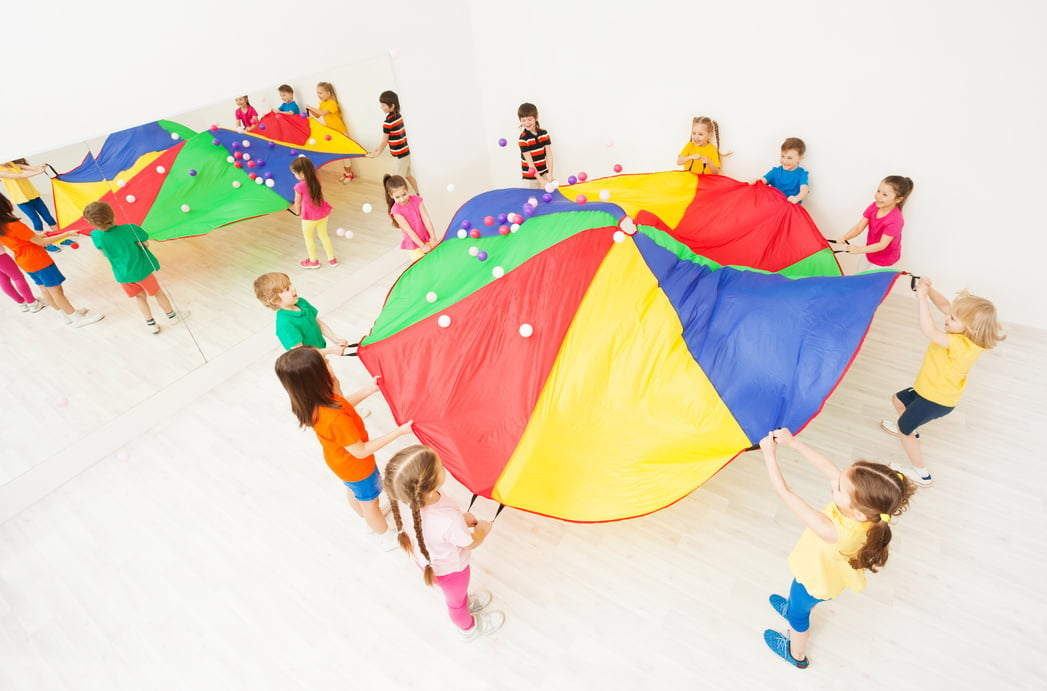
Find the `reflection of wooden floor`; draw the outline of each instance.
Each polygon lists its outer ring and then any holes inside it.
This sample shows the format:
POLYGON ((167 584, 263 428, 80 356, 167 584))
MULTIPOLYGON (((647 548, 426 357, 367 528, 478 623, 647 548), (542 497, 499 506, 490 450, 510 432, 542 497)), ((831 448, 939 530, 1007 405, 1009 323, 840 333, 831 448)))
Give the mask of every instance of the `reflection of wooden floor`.
MULTIPOLYGON (((46 353, 75 352, 73 364, 55 361, 49 380, 90 397, 93 386, 122 387, 97 380, 110 348, 132 363, 146 354, 175 385, 130 410, 112 430, 66 447, 61 456, 90 468, 0 527, 0 689, 260 689, 407 688, 423 673, 432 688, 476 689, 731 688, 838 688, 851 685, 904 688, 1032 688, 1047 664, 1042 650, 1047 510, 1041 496, 1047 477, 1034 435, 1047 413, 1047 375, 1038 367, 1047 333, 1017 328, 1000 350, 984 355, 957 412, 927 428, 924 444, 937 484, 917 494, 910 514, 897 521, 891 561, 861 596, 850 593, 815 610, 810 670, 793 671, 763 648, 762 630, 783 624, 765 599, 789 585, 785 560, 801 529, 770 490, 760 456, 744 454, 694 494, 651 516, 613 524, 573 525, 507 509, 473 560, 475 586, 490 589, 509 619, 497 637, 465 646, 457 641, 440 599, 403 555, 372 552, 309 432, 298 430, 270 366, 279 349, 269 330, 272 316, 254 301, 249 285, 256 272, 297 262, 301 243, 290 216, 223 230, 199 241, 157 247, 175 300, 193 311, 193 333, 210 362, 190 373, 192 349, 169 335, 139 337, 129 305, 109 285, 87 286, 71 268, 71 293, 110 312, 107 322, 73 334, 55 327, 41 346, 46 353)), ((899 444, 876 428, 891 392, 911 382, 923 353, 911 296, 895 293, 881 308, 860 357, 803 438, 843 464, 859 457, 902 460, 899 444)), ((346 335, 364 333, 404 262, 390 228, 357 229, 361 259, 334 271, 291 272, 297 284, 346 335)), ((828 500, 828 486, 794 454, 784 452, 783 468, 794 489, 815 503, 828 500)), ((81 409, 77 393, 66 410, 42 405, 42 420, 101 417, 105 411, 81 409)), ((394 425, 386 405, 375 399, 368 427, 380 433, 394 425)), ((349 387, 368 376, 355 359, 334 363, 349 387)), ((464 503, 469 494, 451 480, 448 492, 464 503)), ((14 384, 29 379, 13 369, 14 384)))

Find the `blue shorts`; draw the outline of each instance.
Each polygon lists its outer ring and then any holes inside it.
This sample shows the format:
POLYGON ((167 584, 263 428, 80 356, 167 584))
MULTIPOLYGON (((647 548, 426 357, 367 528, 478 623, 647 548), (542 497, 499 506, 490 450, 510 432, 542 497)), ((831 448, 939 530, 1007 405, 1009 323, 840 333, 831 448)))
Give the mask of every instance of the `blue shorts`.
POLYGON ((913 434, 921 425, 944 416, 951 412, 955 408, 937 404, 922 397, 911 387, 894 394, 896 398, 905 406, 905 410, 898 419, 898 431, 907 436, 913 434))
POLYGON ((47 287, 56 287, 62 284, 66 277, 61 273, 56 264, 53 263, 48 266, 40 270, 28 273, 28 275, 37 285, 47 287))
POLYGON ((382 483, 380 474, 377 466, 372 474, 362 480, 353 482, 345 481, 344 483, 350 490, 358 501, 365 502, 373 501, 379 497, 382 491, 382 483))
POLYGON ((811 611, 818 603, 826 601, 814 597, 809 594, 804 586, 794 579, 792 582, 786 607, 786 617, 792 629, 798 633, 806 632, 809 628, 811 611))

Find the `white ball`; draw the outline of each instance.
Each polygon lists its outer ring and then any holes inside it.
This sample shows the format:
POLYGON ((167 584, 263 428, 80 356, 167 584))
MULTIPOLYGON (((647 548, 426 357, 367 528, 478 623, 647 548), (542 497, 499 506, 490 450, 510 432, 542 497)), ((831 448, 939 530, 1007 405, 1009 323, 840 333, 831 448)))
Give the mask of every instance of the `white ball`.
POLYGON ((426 298, 427 302, 431 303, 435 303, 437 301, 438 297, 437 293, 431 291, 426 294, 426 298))
POLYGON ((233 156, 231 155, 226 157, 228 158, 226 159, 228 163, 234 163, 235 160, 233 156))
POLYGON ((315 145, 316 143, 316 142, 315 138, 311 138, 308 140, 308 144, 311 146, 315 145))
POLYGON ((556 188, 556 186, 551 182, 546 184, 544 189, 548 193, 552 193, 556 188))
POLYGON ((607 190, 602 190, 599 192, 599 196, 602 201, 606 201, 610 199, 611 193, 607 190))
POLYGON ((538 200, 534 197, 530 197, 528 200, 528 204, 533 207, 537 208, 539 204, 538 200))
POLYGON ((477 256, 479 252, 479 248, 475 246, 470 246, 469 251, 470 256, 476 257, 477 256))
POLYGON ((505 272, 504 268, 500 266, 495 266, 492 270, 492 274, 494 278, 500 278, 504 276, 505 272))
POLYGON ((451 323, 451 319, 448 315, 444 314, 439 316, 437 322, 439 326, 444 328, 448 327, 451 323))
POLYGON ((190 211, 190 207, 188 204, 184 204, 182 205, 181 206, 181 211, 186 213, 190 211))
POLYGON ((399 58, 400 54, 399 50, 395 49, 391 49, 389 52, 389 55, 391 59, 395 60, 399 58))
POLYGON ((265 184, 267 187, 272 188, 275 186, 275 181, 272 179, 266 179, 265 184))
POLYGON ((618 230, 613 233, 613 239, 615 243, 621 243, 625 241, 625 234, 622 230, 618 230))
POLYGON ((119 187, 123 187, 126 183, 122 179, 118 179, 116 182, 117 186, 119 187))
POLYGON ((232 185, 235 188, 240 188, 241 184, 240 181, 233 180, 232 185))
POLYGON ((243 153, 242 159, 245 161, 247 161, 251 160, 251 155, 248 153, 243 153))
POLYGON ((169 137, 173 140, 178 140, 180 137, 178 133, 172 132, 169 137))
POLYGON ((517 223, 513 223, 510 227, 510 231, 513 233, 517 232, 520 226, 521 225, 517 223))
POLYGON ((265 181, 264 180, 261 176, 255 178, 255 183, 259 185, 263 185, 265 181))
POLYGON ((336 229, 336 235, 340 237, 344 237, 345 233, 345 229, 340 227, 336 229))
POLYGON ((127 195, 125 198, 128 203, 133 203, 137 200, 136 199, 134 195, 127 195))
POLYGON ((345 230, 344 238, 351 239, 355 236, 352 230, 345 230))
POLYGON ((244 148, 249 148, 251 144, 250 140, 247 139, 243 139, 241 143, 244 148))
POLYGON ((363 203, 362 208, 363 212, 367 214, 371 213, 373 210, 373 206, 369 203, 363 203))
POLYGON ((464 229, 459 229, 457 233, 457 237, 460 239, 466 239, 468 236, 468 232, 464 229))
POLYGON ((157 166, 155 171, 159 174, 163 174, 167 171, 166 170, 163 166, 157 166))
POLYGON ((447 185, 447 191, 448 193, 452 193, 454 192, 456 188, 454 184, 452 183, 447 185))
POLYGON ((530 324, 524 323, 519 328, 519 332, 521 336, 526 338, 529 337, 533 334, 533 328, 530 324))

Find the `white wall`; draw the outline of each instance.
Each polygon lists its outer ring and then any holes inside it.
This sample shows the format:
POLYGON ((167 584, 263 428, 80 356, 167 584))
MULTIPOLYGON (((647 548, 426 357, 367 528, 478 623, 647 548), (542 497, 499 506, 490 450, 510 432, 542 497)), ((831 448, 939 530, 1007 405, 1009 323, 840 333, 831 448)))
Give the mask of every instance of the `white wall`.
POLYGON ((895 173, 911 176, 917 187, 907 207, 902 267, 937 279, 946 291, 968 287, 995 300, 1005 320, 1041 326, 1047 322, 1038 248, 1043 224, 1033 183, 1047 152, 1040 124, 1047 121, 1047 104, 1041 96, 1047 49, 1039 34, 1047 23, 1047 4, 1020 0, 985 3, 886 0, 860 5, 822 0, 741 0, 713 3, 670 1, 541 4, 532 6, 482 1, 359 3, 312 0, 308 15, 284 0, 221 4, 190 0, 164 12, 160 30, 143 16, 141 2, 106 0, 107 12, 63 0, 60 21, 43 16, 55 7, 20 3, 15 18, 21 36, 41 39, 9 93, 28 108, 4 108, 0 160, 35 153, 276 85, 292 76, 396 52, 393 63, 411 138, 417 176, 435 216, 444 219, 476 191, 517 183, 516 152, 495 142, 517 135, 516 108, 523 100, 535 102, 554 140, 559 178, 583 169, 593 176, 608 173, 615 162, 632 171, 671 169, 694 114, 710 114, 721 123, 724 149, 732 150, 725 173, 743 179, 759 176, 775 163, 781 138, 798 135, 807 141, 813 192, 807 207, 827 236, 835 236, 855 222, 882 176, 895 173), (542 29, 521 32, 521 16, 532 14, 542 29))

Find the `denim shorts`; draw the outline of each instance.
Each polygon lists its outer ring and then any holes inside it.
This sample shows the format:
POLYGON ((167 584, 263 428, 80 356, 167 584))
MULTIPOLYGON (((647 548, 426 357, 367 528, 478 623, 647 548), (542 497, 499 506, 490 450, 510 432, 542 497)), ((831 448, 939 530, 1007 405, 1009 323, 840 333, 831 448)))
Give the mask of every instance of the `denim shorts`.
POLYGON ((922 397, 911 387, 894 394, 906 408, 898 420, 898 428, 900 433, 907 436, 912 434, 921 426, 931 421, 942 417, 951 412, 954 408, 937 404, 922 397))
POLYGON ((48 266, 37 271, 32 272, 28 272, 28 276, 38 285, 46 287, 56 287, 62 284, 66 278, 60 271, 55 263, 53 263, 48 266))
POLYGON ((358 501, 365 502, 373 501, 379 497, 382 491, 382 483, 380 473, 376 466, 374 470, 367 478, 354 482, 344 481, 344 483, 350 490, 358 501))

